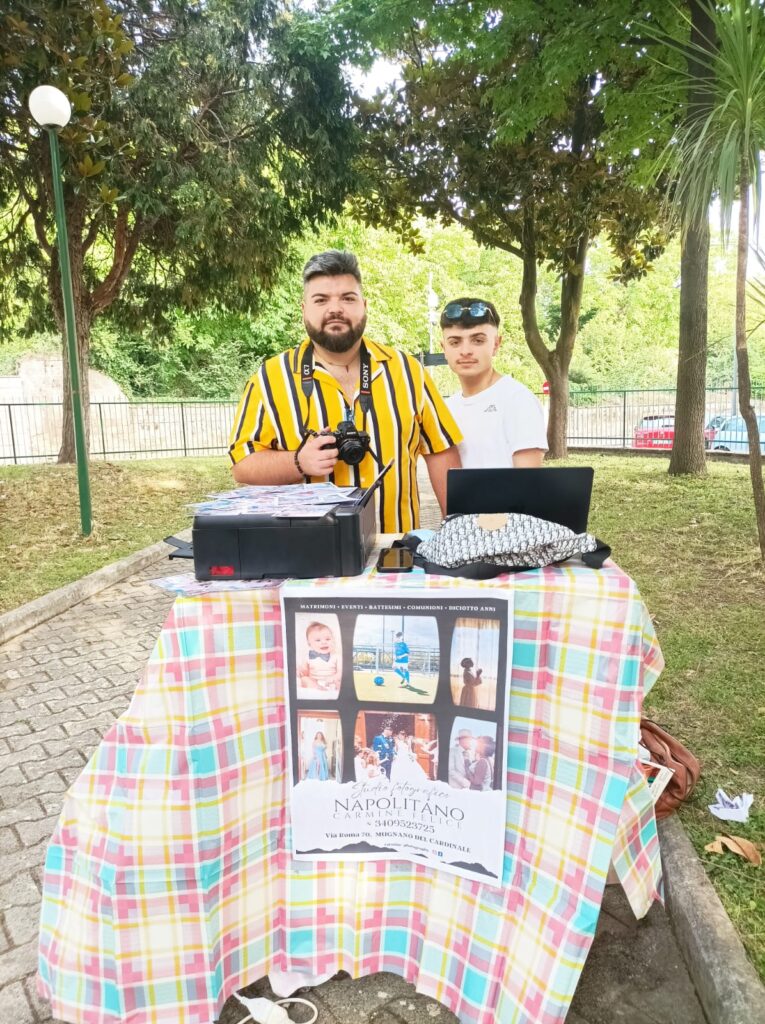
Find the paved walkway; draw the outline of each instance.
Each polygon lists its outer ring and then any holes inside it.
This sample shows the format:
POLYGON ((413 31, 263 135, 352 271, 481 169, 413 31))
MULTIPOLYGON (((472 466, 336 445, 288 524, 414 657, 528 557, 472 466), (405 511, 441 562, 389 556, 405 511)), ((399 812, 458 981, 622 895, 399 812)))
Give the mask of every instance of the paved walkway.
MULTIPOLYGON (((46 844, 54 826, 66 788, 76 778, 106 729, 125 709, 174 598, 146 581, 180 570, 178 564, 162 561, 0 647, 0 1018, 0 1024, 35 1024, 52 1020, 46 1005, 37 1000, 34 982, 41 873, 46 844)), ((663 910, 656 905, 645 920, 636 923, 617 886, 608 887, 596 937, 567 1021, 571 1024, 702 1024, 705 1020, 663 910)), ((314 990, 321 1024, 409 1024, 433 1021, 450 1024, 457 1018, 433 1001, 415 994, 413 988, 394 975, 382 974, 354 981, 341 976, 314 990)), ((236 1024, 247 1016, 241 1005, 230 999, 221 1016, 221 1024, 236 1024)), ((308 1020, 297 1007, 292 1014, 295 1021, 308 1020)))

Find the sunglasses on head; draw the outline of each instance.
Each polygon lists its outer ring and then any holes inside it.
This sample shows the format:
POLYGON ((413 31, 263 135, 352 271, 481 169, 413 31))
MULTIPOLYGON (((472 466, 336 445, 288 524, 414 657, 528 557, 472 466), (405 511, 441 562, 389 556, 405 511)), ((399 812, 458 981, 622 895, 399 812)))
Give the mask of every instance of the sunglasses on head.
POLYGON ((449 303, 444 309, 443 315, 447 320, 455 322, 464 319, 478 321, 483 320, 488 317, 492 323, 496 324, 496 319, 491 309, 487 303, 479 301, 466 305, 456 302, 449 303))

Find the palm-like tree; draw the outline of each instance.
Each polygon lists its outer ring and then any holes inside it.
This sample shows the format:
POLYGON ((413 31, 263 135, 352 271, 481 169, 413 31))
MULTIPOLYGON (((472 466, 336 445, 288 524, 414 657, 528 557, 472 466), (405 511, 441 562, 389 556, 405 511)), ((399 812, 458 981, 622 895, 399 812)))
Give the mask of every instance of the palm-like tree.
POLYGON ((739 199, 735 308, 735 328, 740 412, 747 426, 750 471, 761 555, 765 561, 765 501, 758 424, 752 400, 746 325, 746 282, 749 246, 750 211, 757 226, 761 205, 760 151, 765 143, 765 9, 761 0, 729 0, 717 4, 705 0, 715 35, 703 45, 669 40, 670 45, 687 54, 689 45, 698 61, 710 70, 703 87, 704 92, 694 110, 689 110, 660 161, 661 172, 669 171, 676 184, 674 196, 686 222, 693 223, 707 215, 710 194, 717 197, 721 209, 723 242, 729 239, 735 199, 739 199))

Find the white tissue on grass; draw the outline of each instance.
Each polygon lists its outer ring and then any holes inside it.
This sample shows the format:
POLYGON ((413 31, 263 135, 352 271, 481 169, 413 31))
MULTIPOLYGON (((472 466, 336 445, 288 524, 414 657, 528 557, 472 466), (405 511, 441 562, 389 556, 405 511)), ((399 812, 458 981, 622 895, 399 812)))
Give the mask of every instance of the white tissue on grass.
POLYGON ((745 793, 732 798, 727 795, 723 789, 717 789, 715 796, 716 804, 708 805, 711 813, 719 819, 728 821, 747 822, 749 815, 749 810, 753 802, 753 794, 745 793))

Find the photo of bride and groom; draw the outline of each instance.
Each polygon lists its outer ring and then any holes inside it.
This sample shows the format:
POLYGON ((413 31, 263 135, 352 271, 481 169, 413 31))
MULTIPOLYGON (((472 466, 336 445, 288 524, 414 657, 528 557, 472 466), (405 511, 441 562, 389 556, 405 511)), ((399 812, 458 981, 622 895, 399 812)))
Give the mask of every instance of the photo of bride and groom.
POLYGON ((438 743, 435 717, 427 714, 401 714, 394 716, 379 713, 359 712, 354 740, 354 773, 356 782, 383 776, 393 783, 404 782, 415 784, 428 780, 436 780, 438 771, 438 743))

